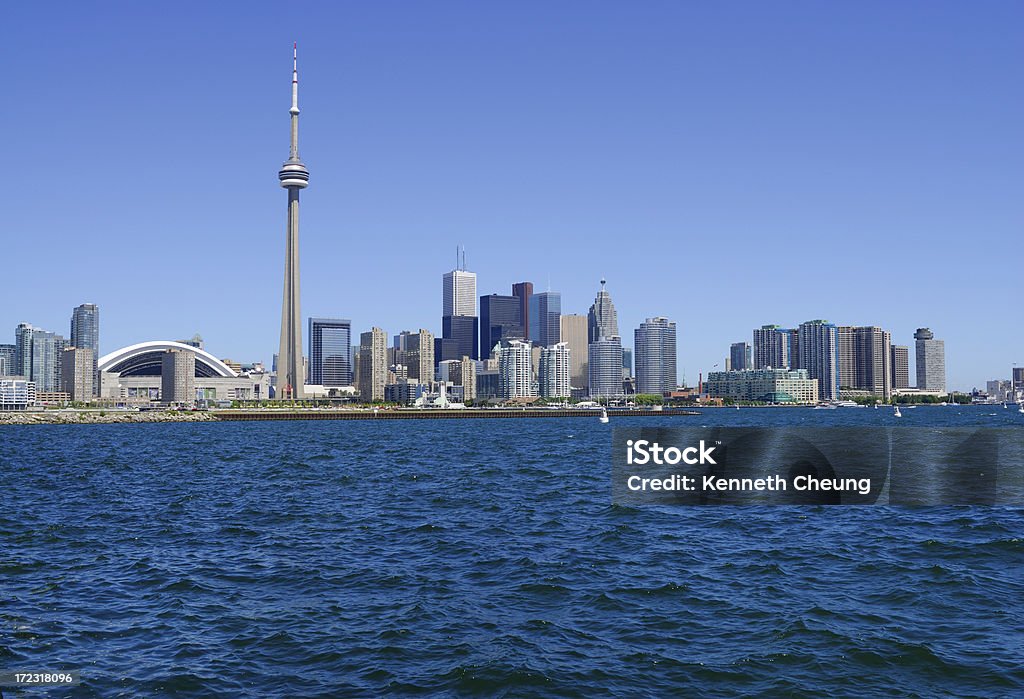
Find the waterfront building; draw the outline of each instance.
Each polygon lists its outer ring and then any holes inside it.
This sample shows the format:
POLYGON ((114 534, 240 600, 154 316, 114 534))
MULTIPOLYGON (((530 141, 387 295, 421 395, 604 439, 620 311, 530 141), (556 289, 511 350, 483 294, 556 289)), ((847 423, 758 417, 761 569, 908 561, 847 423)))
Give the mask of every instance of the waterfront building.
POLYGON ((1012 388, 1015 397, 1024 393, 1024 367, 1012 367, 1011 380, 1012 388))
POLYGON ((623 378, 625 379, 632 378, 633 370, 633 350, 625 347, 623 347, 623 378))
POLYGON ((836 330, 839 380, 840 389, 853 389, 856 384, 856 367, 857 363, 856 350, 856 328, 852 326, 838 326, 836 330))
POLYGON ((905 389, 910 387, 909 376, 909 350, 907 346, 891 345, 891 370, 892 372, 891 385, 893 389, 905 389))
POLYGON ((528 341, 510 340, 502 343, 499 349, 499 364, 498 368, 499 382, 499 396, 505 400, 527 398, 534 396, 533 383, 532 344, 528 341))
POLYGON ((299 158, 298 143, 298 116, 297 47, 293 46, 293 71, 291 107, 289 111, 291 123, 290 154, 278 174, 281 186, 288 191, 288 206, 281 329, 277 369, 277 398, 282 399, 300 399, 304 397, 304 379, 306 375, 303 364, 300 303, 299 250, 299 192, 308 185, 309 171, 299 158))
POLYGON ((512 296, 519 300, 520 313, 519 317, 523 333, 521 337, 525 339, 531 337, 530 332, 530 300, 533 294, 533 286, 532 282, 526 281, 512 284, 512 296))
POLYGON ((505 296, 494 294, 480 297, 480 315, 479 319, 480 341, 478 357, 482 358, 488 356, 501 341, 507 339, 526 339, 522 299, 515 296, 505 296))
POLYGON ((16 375, 35 382, 36 392, 54 392, 61 391, 61 366, 62 352, 68 343, 63 336, 37 328, 27 323, 22 323, 17 326, 15 334, 15 363, 16 375))
POLYGON ((571 350, 567 342, 561 342, 541 349, 539 368, 539 394, 546 398, 568 399, 571 394, 571 350))
POLYGON ((869 326, 855 328, 855 371, 853 388, 866 391, 887 401, 891 397, 892 383, 892 349, 890 333, 878 327, 869 326))
POLYGON ((196 400, 195 380, 196 366, 196 354, 188 349, 180 349, 172 348, 165 351, 162 358, 161 377, 161 402, 170 405, 177 405, 190 406, 195 404, 196 400))
POLYGON ((785 329, 778 325, 765 325, 753 331, 753 369, 774 368, 795 368, 799 365, 798 336, 797 329, 785 329))
POLYGON ((193 355, 194 377, 193 401, 197 399, 208 401, 262 400, 270 397, 270 377, 259 363, 240 374, 203 349, 178 342, 162 341, 149 341, 121 348, 100 358, 98 362, 98 396, 106 400, 125 400, 142 403, 160 401, 163 390, 163 364, 166 353, 170 350, 182 351, 193 355))
POLYGON ((570 352, 570 380, 572 387, 579 389, 585 389, 589 382, 588 369, 588 320, 587 316, 576 314, 562 315, 560 319, 560 340, 568 345, 570 352))
POLYGON ((773 403, 787 403, 810 404, 818 402, 819 398, 818 383, 817 379, 810 378, 806 369, 772 369, 710 372, 704 387, 709 396, 715 398, 729 398, 740 401, 757 401, 773 403))
POLYGON ((352 386, 353 376, 351 350, 351 321, 346 319, 310 317, 308 321, 309 329, 309 384, 328 387, 352 386))
POLYGON ((15 344, 0 344, 0 377, 17 375, 15 366, 16 348, 15 344))
POLYGON ((561 296, 559 292, 546 291, 530 295, 528 312, 529 324, 529 338, 536 347, 548 347, 560 342, 561 296))
POLYGON ((19 378, 0 378, 0 411, 24 410, 35 405, 36 399, 35 382, 19 378))
POLYGON ((677 361, 676 324, 664 317, 647 318, 634 333, 634 341, 636 368, 636 389, 638 393, 660 395, 675 389, 677 384, 677 361))
POLYGON ((840 388, 848 393, 859 392, 880 397, 886 400, 890 397, 892 386, 892 350, 890 333, 874 326, 838 326, 836 329, 839 381, 840 388))
POLYGON ((744 342, 737 342, 730 345, 730 365, 733 370, 748 370, 753 369, 751 344, 744 342))
POLYGON ((93 385, 95 390, 99 356, 99 309, 97 305, 86 303, 78 306, 73 309, 71 320, 70 345, 79 348, 91 349, 94 363, 92 370, 94 376, 93 385))
POLYGON ((918 328, 914 335, 916 355, 916 388, 924 390, 945 393, 946 389, 944 341, 934 339, 934 335, 929 328, 918 328))
POLYGON ((986 392, 988 396, 996 400, 1013 400, 1012 387, 1011 381, 1007 380, 1000 380, 991 380, 986 382, 986 392))
POLYGON ((382 329, 375 327, 368 331, 360 334, 360 381, 359 388, 361 400, 368 402, 384 401, 384 388, 387 375, 386 352, 387 337, 382 329))
POLYGON ((799 326, 797 336, 799 355, 799 367, 807 370, 809 378, 817 379, 819 396, 823 400, 837 400, 839 396, 838 345, 837 330, 835 325, 819 319, 805 322, 799 326))
POLYGON ((623 395, 622 355, 621 338, 615 336, 611 337, 602 337, 588 345, 589 395, 596 398, 602 398, 619 396, 623 395))
POLYGON ((501 398, 501 376, 498 368, 492 368, 490 369, 481 369, 476 372, 476 394, 475 399, 483 401, 501 398))
POLYGON ((68 347, 63 350, 61 364, 63 391, 70 395, 70 400, 78 402, 89 402, 96 396, 96 371, 97 361, 91 348, 68 347))
POLYGON ((600 281, 600 289, 588 313, 588 341, 592 343, 604 338, 619 337, 617 318, 616 310, 609 294, 605 288, 606 281, 603 277, 600 281))

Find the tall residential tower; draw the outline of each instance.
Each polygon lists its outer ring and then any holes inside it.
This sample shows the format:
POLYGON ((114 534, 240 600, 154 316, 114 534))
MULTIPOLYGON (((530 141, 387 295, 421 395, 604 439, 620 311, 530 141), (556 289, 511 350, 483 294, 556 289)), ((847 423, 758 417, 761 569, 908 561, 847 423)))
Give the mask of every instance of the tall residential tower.
POLYGON ((281 399, 298 399, 304 397, 304 380, 300 307, 299 251, 299 191, 307 186, 309 178, 308 170, 299 158, 298 145, 298 117, 297 44, 293 49, 292 103, 289 111, 291 120, 290 157, 283 165, 278 174, 281 186, 288 191, 288 206, 281 332, 277 366, 276 396, 281 399))

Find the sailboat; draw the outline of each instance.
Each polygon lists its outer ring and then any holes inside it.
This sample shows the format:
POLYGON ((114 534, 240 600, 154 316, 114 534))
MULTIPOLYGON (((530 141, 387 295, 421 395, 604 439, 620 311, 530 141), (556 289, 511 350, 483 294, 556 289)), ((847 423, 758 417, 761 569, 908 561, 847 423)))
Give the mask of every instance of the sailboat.
POLYGON ((898 404, 894 404, 894 417, 898 418, 902 417, 902 414, 899 408, 898 404))
POLYGON ((601 409, 601 413, 598 421, 602 424, 607 424, 609 421, 609 417, 606 408, 602 407, 601 409))

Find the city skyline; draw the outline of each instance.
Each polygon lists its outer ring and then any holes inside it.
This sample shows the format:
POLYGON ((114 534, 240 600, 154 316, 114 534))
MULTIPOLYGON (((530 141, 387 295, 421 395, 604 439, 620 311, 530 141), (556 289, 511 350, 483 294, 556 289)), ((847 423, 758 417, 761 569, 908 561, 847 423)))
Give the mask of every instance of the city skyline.
MULTIPOLYGON (((887 34, 879 36, 859 24, 847 33, 838 29, 848 10, 816 10, 820 37, 793 27, 796 51, 821 51, 822 71, 839 70, 850 93, 869 97, 878 145, 866 146, 860 131, 842 132, 858 115, 815 112, 822 121, 802 137, 784 124, 800 105, 841 96, 825 85, 787 89, 764 104, 777 135, 736 116, 752 105, 742 91, 710 100, 711 78, 736 77, 731 67, 692 69, 687 100, 632 82, 595 83, 587 70, 572 101, 558 103, 570 115, 599 99, 624 101, 625 124, 648 124, 655 104, 697 121, 706 141, 754 128, 746 149, 707 151, 653 122, 649 141, 630 130, 603 138, 602 158, 629 175, 642 164, 626 146, 645 152, 661 139, 686 167, 657 167, 638 179, 595 176, 585 154, 612 123, 591 110, 578 139, 559 147, 566 125, 547 103, 518 95, 521 135, 539 140, 517 161, 507 137, 495 141, 489 129, 467 128, 500 116, 488 109, 459 116, 469 97, 443 79, 500 66, 505 88, 480 88, 503 105, 523 88, 515 78, 529 78, 530 89, 554 89, 565 79, 565 56, 549 78, 532 61, 509 66, 498 51, 482 50, 477 69, 451 62, 480 47, 456 27, 444 51, 413 36, 425 64, 386 81, 376 58, 390 52, 414 23, 385 26, 373 10, 356 13, 345 55, 317 28, 318 13, 277 28, 258 12, 242 22, 255 31, 249 45, 230 38, 215 51, 204 51, 173 22, 161 51, 105 25, 80 38, 61 23, 52 29, 68 46, 19 51, 41 57, 12 78, 16 98, 40 112, 12 153, 45 188, 30 188, 11 220, 10 256, 39 259, 41 240, 76 254, 47 258, 46 271, 56 282, 37 285, 38 265, 14 268, 11 283, 34 291, 0 308, 0 328, 26 322, 64 335, 68 309, 87 298, 104 309, 101 354, 140 341, 203 334, 218 356, 270 363, 278 328, 251 316, 280 303, 280 216, 267 170, 279 163, 282 49, 297 37, 311 53, 306 62, 313 104, 304 134, 324 183, 303 213, 303 316, 350 317, 354 336, 377 324, 389 332, 422 326, 441 336, 434 289, 455 244, 468 240, 480 294, 503 293, 524 278, 562 293, 562 313, 586 313, 598 277, 609 277, 624 337, 648 316, 667 315, 679 326, 679 374, 689 379, 721 362, 731 342, 749 340, 749 329, 774 320, 790 327, 819 316, 847 325, 884 327, 895 345, 914 347, 913 330, 927 326, 947 342, 947 386, 965 391, 1024 363, 1022 329, 1002 318, 1021 290, 1020 274, 994 272, 962 255, 963 241, 996 257, 1015 240, 1009 183, 1018 180, 1020 134, 1008 126, 1020 114, 1020 98, 1003 94, 996 114, 965 106, 924 109, 950 94, 931 79, 949 75, 961 96, 977 95, 1019 70, 1020 58, 996 29, 985 57, 939 53, 941 29, 956 26, 967 37, 996 23, 944 9, 930 14, 931 30, 914 41, 934 65, 918 64, 887 34), (798 295, 765 281, 757 240, 781 237, 808 269, 819 269, 845 237, 890 247, 882 276, 808 274, 801 282, 821 292, 798 295), (124 215, 113 221, 97 204, 103 199, 85 173, 108 149, 131 153, 139 176, 124 184, 124 215), (852 43, 866 36, 877 38, 895 76, 922 81, 919 101, 896 100, 897 112, 879 111, 897 83, 874 72, 881 63, 844 64, 852 43), (175 203, 191 195, 182 143, 216 155, 222 183, 201 196, 202 224, 175 203), (703 292, 688 290, 680 265, 703 271, 721 238, 744 228, 733 254, 740 272, 703 279, 703 292), (128 57, 117 96, 86 77, 113 52, 128 57), (448 106, 409 117, 394 105, 407 97, 425 98, 422 71, 444 67, 426 82, 448 106), (781 184, 754 196, 728 172, 749 167, 754 179, 772 170, 781 184), (368 242, 387 242, 405 268, 389 280, 368 242), (925 112, 936 129, 945 128, 941 147, 914 134, 925 112), (116 101, 124 128, 113 134, 95 109, 116 101), (641 273, 622 259, 645 256, 645 249, 666 251, 641 273), (189 271, 168 285, 153 282, 170 265, 189 271), (164 144, 154 140, 152 126, 177 119, 164 144), (113 274, 74 275, 82 265, 101 271, 114 259, 113 274), (169 104, 208 106, 193 119, 169 104), (732 212, 753 205, 757 225, 732 212), (939 153, 962 160, 956 167, 940 167, 939 153), (774 147, 783 141, 799 146, 793 157, 774 147), (491 154, 485 162, 466 158, 481 147, 491 154), (510 231, 519 234, 516 247, 500 245, 510 231), (926 235, 929 249, 914 253, 914 241, 926 235), (76 100, 77 89, 96 91, 95 98, 76 100), (786 204, 796 191, 802 192, 799 210, 786 204), (826 49, 824 36, 841 40, 834 52, 826 49), (431 164, 435 185, 419 179, 431 164), (455 144, 452 161, 436 156, 455 144), (833 175, 810 183, 810 171, 833 175), (106 242, 93 248, 81 242, 92 237, 106 242), (722 199, 740 199, 725 213, 722 199), (411 217, 394 214, 396 201, 411 217), (998 328, 999 343, 985 336, 998 328)), ((717 11, 657 9, 647 18, 630 17, 623 30, 631 50, 648 39, 663 50, 663 65, 643 51, 604 72, 665 77, 686 63, 653 15, 691 19, 707 30, 718 58, 735 48, 717 11)), ((607 9, 593 11, 571 41, 587 58, 617 30, 607 9)), ((527 38, 548 58, 558 42, 530 28, 528 13, 514 14, 495 39, 505 49, 527 38)), ((31 8, 15 8, 28 30, 13 43, 31 45, 36 32, 31 8)), ((462 18, 463 30, 490 17, 479 9, 462 18)), ((884 13, 898 26, 917 19, 911 12, 884 13)), ((557 27, 569 27, 567 11, 547 11, 557 27)), ((211 31, 228 24, 228 17, 213 10, 211 31)), ((1011 26, 1021 12, 1003 10, 1002 25, 1011 26)), ((791 68, 785 56, 774 56, 773 67, 791 68)), ((797 66, 796 82, 814 75, 797 66)), ((135 9, 119 22, 146 15, 135 9)))

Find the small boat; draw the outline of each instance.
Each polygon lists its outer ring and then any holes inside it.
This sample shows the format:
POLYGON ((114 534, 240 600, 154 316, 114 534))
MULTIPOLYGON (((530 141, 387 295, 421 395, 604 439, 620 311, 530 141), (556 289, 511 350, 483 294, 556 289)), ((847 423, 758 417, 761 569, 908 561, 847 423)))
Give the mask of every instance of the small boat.
POLYGON ((1022 414, 1024 414, 1024 401, 1019 402, 1019 407, 1018 412, 1022 414))
POLYGON ((736 407, 736 410, 740 410, 740 406, 738 405, 734 407, 736 407))
POLYGON ((900 412, 899 406, 894 404, 894 417, 898 418, 902 417, 901 410, 900 412))
POLYGON ((602 407, 601 412, 599 419, 600 424, 607 424, 609 421, 609 417, 606 409, 602 407))

